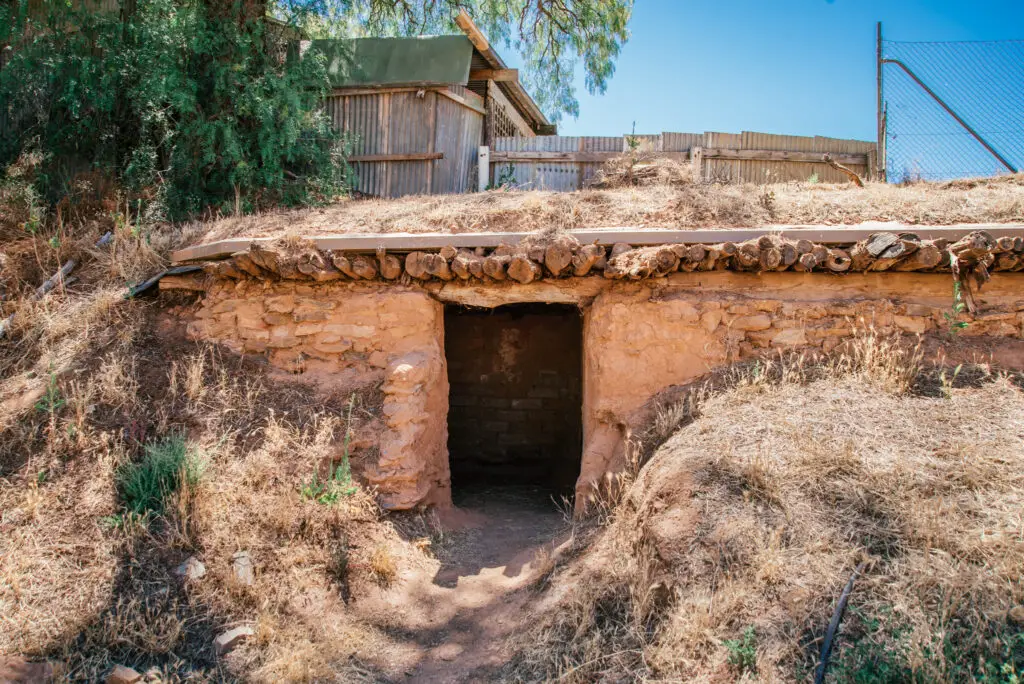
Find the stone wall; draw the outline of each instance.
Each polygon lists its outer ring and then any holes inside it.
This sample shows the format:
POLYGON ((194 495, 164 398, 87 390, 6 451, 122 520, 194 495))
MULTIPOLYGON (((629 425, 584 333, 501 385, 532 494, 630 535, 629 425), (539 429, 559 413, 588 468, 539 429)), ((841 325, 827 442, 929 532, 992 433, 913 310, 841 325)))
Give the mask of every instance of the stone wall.
POLYGON ((448 383, 443 347, 443 305, 418 288, 368 287, 354 284, 314 285, 283 282, 219 281, 208 289, 202 306, 188 330, 193 337, 219 343, 238 353, 261 355, 275 368, 338 392, 380 385, 384 395, 380 433, 371 437, 379 451, 379 457, 363 475, 379 488, 384 507, 403 509, 423 503, 446 504, 450 501, 447 444, 448 383))
MULTIPOLYGON (((525 302, 559 302, 578 306, 583 314, 583 455, 577 491, 584 490, 606 472, 622 468, 626 437, 643 422, 650 398, 669 388, 689 383, 718 366, 782 349, 814 348, 829 351, 851 335, 855 326, 871 325, 881 333, 923 334, 937 340, 947 329, 952 303, 952 280, 948 274, 868 273, 840 276, 788 273, 693 272, 633 283, 592 277, 534 282, 528 285, 441 283, 405 285, 378 282, 316 284, 216 280, 190 328, 195 337, 220 342, 236 352, 263 355, 274 367, 327 386, 379 385, 385 394, 379 460, 366 474, 380 489, 385 506, 400 508, 451 501, 447 445, 448 377, 444 351, 444 303, 489 307, 525 302)), ((1024 368, 1024 275, 996 273, 978 296, 979 311, 949 347, 950 353, 992 359, 1003 366, 1024 368)))
MULTIPOLYGON (((654 395, 668 388, 689 383, 723 364, 792 349, 816 349, 829 352, 854 333, 854 328, 871 327, 884 336, 893 333, 933 335, 948 333, 952 299, 952 279, 935 274, 855 274, 839 277, 817 275, 720 273, 716 274, 680 274, 649 283, 622 285, 600 291, 589 306, 585 330, 584 457, 578 492, 608 472, 624 466, 625 438, 646 419, 645 406, 654 395)), ((996 275, 979 296, 981 309, 976 317, 960 316, 970 324, 958 334, 954 347, 966 355, 1012 367, 1024 368, 1024 277, 996 275)))

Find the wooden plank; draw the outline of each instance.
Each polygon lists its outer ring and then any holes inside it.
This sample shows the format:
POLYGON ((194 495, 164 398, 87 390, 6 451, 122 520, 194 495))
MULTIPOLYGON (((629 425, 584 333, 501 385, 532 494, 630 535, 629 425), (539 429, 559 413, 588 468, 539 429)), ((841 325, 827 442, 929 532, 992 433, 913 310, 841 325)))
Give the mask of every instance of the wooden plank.
MULTIPOLYGON (((945 226, 927 226, 892 223, 866 223, 857 225, 826 227, 807 225, 768 225, 755 228, 733 229, 650 229, 622 227, 584 229, 568 231, 582 243, 648 245, 683 243, 711 244, 726 241, 740 242, 769 234, 833 244, 850 244, 878 232, 911 232, 925 239, 945 238, 954 240, 974 231, 985 230, 995 237, 1024 235, 1024 224, 960 224, 945 226)), ((413 234, 397 233, 328 235, 310 238, 319 249, 374 252, 379 246, 397 252, 424 249, 439 249, 444 246, 463 247, 495 247, 501 244, 515 244, 532 232, 483 232, 454 234, 440 233, 413 234)), ((278 238, 233 238, 190 247, 172 253, 171 258, 176 262, 223 257, 249 248, 252 243, 267 244, 278 238)))
MULTIPOLYGON (((557 151, 491 151, 491 161, 495 163, 517 162, 570 163, 601 163, 622 156, 622 152, 613 152, 609 151, 599 152, 557 151)), ((657 156, 685 161, 690 159, 690 152, 664 152, 657 156)))
MULTIPOLYGON (((427 127, 429 131, 428 148, 428 153, 435 153, 437 133, 437 115, 440 101, 436 95, 429 106, 427 127)), ((433 193, 433 173, 435 165, 434 163, 427 164, 426 177, 426 194, 433 193)), ((441 157, 443 160, 443 152, 441 157)))
POLYGON ((394 162, 417 161, 430 161, 444 158, 443 152, 426 152, 424 153, 406 153, 384 154, 376 154, 354 155, 347 158, 348 162, 394 162))
POLYGON ((486 114, 485 109, 472 103, 467 99, 447 89, 437 89, 435 92, 454 101, 467 108, 484 115, 486 114))
MULTIPOLYGON (((744 161, 767 161, 814 162, 821 163, 823 154, 819 152, 802 152, 779 150, 761 150, 710 148, 704 148, 703 153, 704 158, 744 161)), ((830 153, 833 160, 844 164, 866 165, 868 161, 866 153, 859 154, 851 153, 830 153)))
POLYGON ((491 151, 491 163, 539 161, 544 162, 565 162, 570 163, 593 162, 603 162, 622 155, 620 152, 580 152, 536 151, 491 151))
POLYGON ((481 81, 492 80, 498 82, 518 81, 518 69, 476 69, 470 71, 469 77, 469 81, 481 81))
POLYGON ((459 27, 467 36, 474 47, 486 57, 491 57, 491 52, 488 40, 471 19, 466 11, 463 8, 456 17, 455 22, 459 27))
POLYGON ((377 95, 398 93, 413 92, 426 89, 437 89, 446 88, 447 84, 433 83, 424 83, 422 84, 413 84, 398 86, 336 88, 331 90, 330 96, 341 97, 346 97, 364 95, 377 95))

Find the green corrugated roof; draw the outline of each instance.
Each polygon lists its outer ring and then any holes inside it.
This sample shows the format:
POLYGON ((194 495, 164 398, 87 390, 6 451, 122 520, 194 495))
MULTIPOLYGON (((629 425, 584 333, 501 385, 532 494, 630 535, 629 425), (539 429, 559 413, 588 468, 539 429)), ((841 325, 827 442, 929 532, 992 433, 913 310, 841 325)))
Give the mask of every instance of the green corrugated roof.
POLYGON ((332 87, 464 84, 468 81, 473 46, 466 36, 429 36, 425 37, 313 40, 310 49, 326 55, 332 87))

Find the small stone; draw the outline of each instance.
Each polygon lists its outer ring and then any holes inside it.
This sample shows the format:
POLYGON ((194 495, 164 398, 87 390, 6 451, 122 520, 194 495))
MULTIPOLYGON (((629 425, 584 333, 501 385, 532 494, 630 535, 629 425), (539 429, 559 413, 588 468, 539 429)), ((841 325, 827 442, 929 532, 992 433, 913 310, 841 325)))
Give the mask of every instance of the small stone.
POLYGON ((464 647, 456 643, 446 643, 434 649, 434 654, 441 660, 449 662, 456 660, 463 651, 464 647))
POLYGON ((932 315, 934 311, 934 308, 926 305, 910 303, 905 305, 903 313, 907 316, 918 317, 928 317, 932 315))
POLYGON ((929 319, 919 317, 895 315, 893 319, 896 325, 906 332, 917 334, 922 334, 928 329, 929 319))
POLYGON ((293 322, 292 316, 282 313, 272 311, 263 315, 263 321, 269 325, 287 325, 293 322))
POLYGON ((33 684, 52 681, 55 675, 54 668, 50 662, 32 662, 20 657, 12 657, 6 658, 0 657, 0 682, 14 684, 33 684))
POLYGON ((142 675, 133 669, 122 665, 116 665, 110 674, 106 678, 106 684, 133 684, 142 680, 142 675))
POLYGON ((752 331, 769 329, 772 323, 771 319, 768 315, 762 314, 757 315, 743 316, 734 319, 731 323, 731 327, 737 330, 752 331))
POLYGON ((1020 626, 1024 626, 1024 605, 1019 605, 1012 608, 1008 611, 1008 620, 1013 623, 1020 626))
POLYGON ((190 557, 175 569, 175 574, 187 580, 197 580, 206 574, 206 569, 203 563, 194 557, 190 557))
POLYGON ((234 578, 237 583, 247 586, 252 586, 255 582, 254 566, 251 557, 247 551, 238 552, 233 555, 233 568, 234 578))
POLYGON ((721 310, 711 310, 704 312, 701 316, 701 323, 707 333, 713 333, 718 327, 722 319, 723 315, 721 310))
POLYGON ((772 344, 783 346, 801 346, 807 344, 805 330, 800 327, 782 330, 772 338, 772 344))
POLYGON ((274 313, 290 313, 295 307, 295 297, 288 295, 269 297, 265 302, 267 310, 274 313))
POLYGON ((254 631, 252 627, 244 626, 232 629, 217 636, 214 640, 214 650, 217 655, 223 655, 231 651, 242 641, 254 635, 254 631))

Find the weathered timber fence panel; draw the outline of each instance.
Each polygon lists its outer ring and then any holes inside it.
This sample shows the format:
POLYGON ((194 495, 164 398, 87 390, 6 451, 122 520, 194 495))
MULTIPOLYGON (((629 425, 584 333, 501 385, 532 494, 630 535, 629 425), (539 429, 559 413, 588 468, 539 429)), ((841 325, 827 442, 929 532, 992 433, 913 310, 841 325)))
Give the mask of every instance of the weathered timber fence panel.
POLYGON ((326 98, 324 106, 336 129, 352 136, 354 143, 350 160, 356 176, 354 190, 365 195, 380 197, 398 197, 408 195, 461 193, 475 189, 477 156, 483 128, 482 98, 464 89, 425 88, 388 88, 384 89, 339 89, 326 98))
POLYGON ((750 132, 734 134, 716 132, 694 133, 665 133, 661 134, 612 137, 541 136, 532 138, 496 138, 490 153, 489 184, 507 183, 523 188, 569 191, 584 187, 606 160, 630 150, 630 139, 639 152, 656 152, 682 160, 694 160, 704 181, 768 183, 792 181, 848 182, 847 176, 820 160, 825 152, 863 177, 868 177, 873 166, 874 142, 821 137, 789 136, 750 132))
POLYGON ((563 191, 579 189, 602 167, 603 161, 573 162, 546 159, 522 162, 517 161, 503 162, 494 160, 506 153, 621 153, 623 148, 623 137, 611 137, 537 136, 533 137, 495 137, 492 154, 492 170, 490 182, 495 185, 506 181, 518 186, 563 191))

